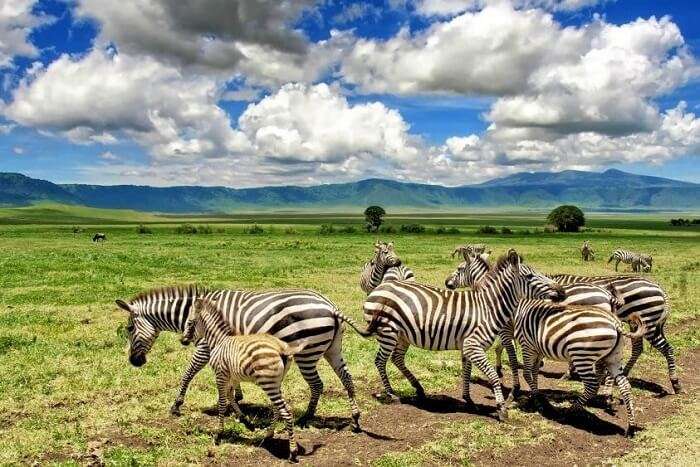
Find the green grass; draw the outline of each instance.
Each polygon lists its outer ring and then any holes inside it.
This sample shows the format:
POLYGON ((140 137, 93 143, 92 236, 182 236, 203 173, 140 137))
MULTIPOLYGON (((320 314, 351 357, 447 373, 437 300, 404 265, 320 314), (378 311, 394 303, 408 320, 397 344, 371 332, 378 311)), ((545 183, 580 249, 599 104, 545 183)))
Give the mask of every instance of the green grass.
MULTIPOLYGON (((220 287, 245 288, 307 287, 327 295, 347 314, 361 320, 362 293, 358 285, 358 271, 371 254, 375 236, 362 233, 317 235, 319 224, 330 223, 328 216, 209 218, 200 220, 214 227, 209 235, 177 235, 175 225, 197 219, 167 218, 139 213, 44 206, 0 211, 0 268, 3 280, 0 301, 0 464, 18 462, 86 461, 98 440, 110 440, 100 450, 106 460, 115 464, 136 463, 202 462, 210 448, 214 419, 200 412, 216 400, 211 371, 207 369, 194 380, 180 419, 171 419, 167 412, 192 349, 183 349, 174 334, 162 333, 149 356, 149 363, 139 370, 128 365, 124 341, 117 329, 125 322, 125 314, 113 305, 115 298, 127 298, 141 290, 158 285, 195 282, 220 287), (98 223, 109 239, 99 246, 89 240, 98 223), (265 231, 257 235, 243 234, 244 226, 257 222, 265 231), (148 222, 153 234, 137 235, 136 223, 148 222), (85 232, 73 235, 71 226, 77 223, 88 226, 85 232)), ((663 216, 603 216, 591 219, 593 231, 582 234, 518 234, 519 229, 541 227, 541 214, 510 213, 482 215, 390 217, 389 223, 419 222, 429 227, 426 234, 381 236, 394 241, 404 262, 414 269, 420 282, 440 285, 456 265, 449 255, 455 245, 464 242, 486 242, 498 255, 515 246, 530 263, 544 272, 609 273, 605 258, 616 246, 633 248, 654 254, 654 276, 666 289, 674 305, 669 325, 698 320, 700 307, 700 234, 697 229, 667 228, 663 216), (487 224, 514 228, 515 235, 474 236, 476 227, 487 224), (578 249, 584 238, 590 239, 598 255, 595 263, 580 264, 578 249), (460 228, 461 235, 434 235, 438 224, 460 228)), ((377 462, 383 465, 410 463, 452 462, 461 455, 470 457, 485 447, 508 447, 511 439, 521 439, 511 429, 465 421, 463 429, 474 436, 474 446, 463 437, 425 446, 403 456, 388 454, 377 462)), ((460 366, 456 352, 434 353, 412 349, 407 362, 430 393, 444 391, 458 385, 460 366)), ((358 388, 361 407, 367 412, 376 406, 369 393, 380 385, 373 362, 377 344, 346 331, 343 349, 358 388)), ((342 387, 326 363, 319 365, 327 390, 319 407, 319 414, 346 417, 348 410, 342 387)), ((286 379, 285 392, 298 415, 307 403, 307 387, 295 368, 286 379)), ((686 332, 669 336, 680 352, 700 348, 700 333, 692 325, 686 332)), ((682 436, 670 420, 667 430, 659 433, 660 441, 673 448, 682 436)), ((251 449, 242 445, 225 445, 216 449, 215 458, 251 449)), ((392 367, 390 375, 398 391, 409 395, 410 387, 392 367)), ((332 222, 362 225, 360 217, 333 215, 332 222)), ((250 386, 247 397, 263 403, 262 392, 250 386)), ((661 363, 658 356, 646 351, 643 360, 661 363)), ((679 423, 689 423, 680 415, 679 423)))

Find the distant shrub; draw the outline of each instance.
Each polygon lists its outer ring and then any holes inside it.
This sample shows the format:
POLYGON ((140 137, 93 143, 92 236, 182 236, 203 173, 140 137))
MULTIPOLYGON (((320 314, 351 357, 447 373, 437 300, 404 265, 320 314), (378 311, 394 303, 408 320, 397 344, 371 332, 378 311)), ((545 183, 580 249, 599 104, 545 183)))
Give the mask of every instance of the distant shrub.
POLYGON ((501 228, 501 234, 508 235, 514 234, 513 233, 513 231, 509 228, 504 226, 504 227, 501 228))
POLYGON ((435 233, 439 235, 448 233, 447 232, 447 229, 443 226, 441 226, 436 229, 435 233))
POLYGON ((175 233, 178 234, 196 234, 197 232, 197 227, 191 224, 181 224, 175 228, 175 233))
POLYGON ((419 224, 402 224, 400 228, 400 232, 403 233, 412 233, 416 234, 419 233, 423 233, 425 232, 425 228, 423 225, 419 224))
POLYGON ((478 234, 484 234, 488 235, 497 234, 498 232, 496 228, 492 226, 486 225, 488 226, 482 226, 475 232, 478 234))
POLYGON ((693 225, 697 225, 700 224, 700 219, 692 219, 694 220, 688 219, 679 218, 677 219, 671 219, 669 223, 673 226, 678 226, 685 227, 693 225))
POLYGON ((322 235, 327 235, 332 234, 336 232, 336 230, 332 224, 322 224, 319 229, 318 233, 322 235))
POLYGON ((459 234, 461 233, 459 229, 455 227, 450 227, 447 231, 448 234, 459 234))
POLYGON ((243 232, 246 234, 256 235, 265 233, 263 228, 257 224, 252 224, 254 225, 246 226, 244 227, 243 232))
POLYGON ((201 225, 197 227, 197 232, 195 233, 202 234, 211 234, 213 233, 213 229, 211 226, 204 224, 206 225, 201 225))
POLYGON ((700 218, 696 218, 691 221, 691 224, 696 225, 700 224, 700 218))
POLYGON ((381 233, 392 234, 397 233, 397 230, 395 226, 391 225, 387 225, 382 227, 381 227, 379 231, 381 233))
POLYGON ((447 228, 443 226, 441 226, 436 229, 435 233, 439 235, 450 234, 458 234, 460 233, 459 229, 458 229, 454 227, 447 228))
POLYGON ((77 226, 73 226, 72 228, 72 232, 73 234, 77 234, 83 232, 83 229, 81 227, 77 226))
POLYGON ((344 233, 349 234, 356 233, 357 230, 355 226, 349 225, 347 226, 345 226, 340 229, 339 230, 340 233, 344 233))
POLYGON ((137 226, 136 229, 137 234, 152 234, 152 230, 150 228, 143 224, 141 224, 137 226))
POLYGON ((299 233, 299 231, 292 227, 286 227, 284 230, 284 234, 290 235, 294 235, 299 233))
POLYGON ((533 233, 529 229, 525 229, 523 230, 519 230, 517 233, 521 235, 529 235, 533 233))
POLYGON ((226 232, 226 230, 222 227, 220 227, 216 229, 216 233, 218 233, 222 234, 226 232))

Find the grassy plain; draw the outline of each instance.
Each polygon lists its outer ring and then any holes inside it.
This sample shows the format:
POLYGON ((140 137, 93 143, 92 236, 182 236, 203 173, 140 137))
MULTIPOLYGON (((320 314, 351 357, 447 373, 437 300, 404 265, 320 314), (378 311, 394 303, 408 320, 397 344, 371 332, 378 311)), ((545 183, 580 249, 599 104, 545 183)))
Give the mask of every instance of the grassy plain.
MULTIPOLYGON (((192 349, 183 349, 174 334, 162 333, 152 351, 147 365, 139 369, 129 366, 120 329, 126 318, 112 303, 153 286, 196 282, 214 287, 253 288, 301 287, 314 289, 330 297, 347 314, 361 320, 362 293, 358 285, 358 271, 371 254, 374 237, 360 232, 362 218, 345 214, 178 217, 55 206, 0 210, 0 266, 3 282, 0 292, 0 463, 84 463, 99 459, 112 464, 227 462, 231 457, 268 462, 255 446, 260 435, 246 433, 231 419, 227 426, 249 441, 213 447, 210 434, 216 429, 215 418, 202 412, 216 401, 211 370, 205 370, 193 382, 180 419, 167 414, 192 349), (175 235, 174 224, 203 221, 212 225, 214 232, 206 235, 175 235), (319 224, 355 224, 358 233, 318 235, 319 224), (244 224, 259 223, 266 231, 258 235, 243 234, 244 224), (108 241, 94 245, 89 239, 96 230, 107 232, 108 241), (133 223, 147 222, 153 234, 139 235, 133 223), (84 233, 72 234, 72 225, 82 225, 84 233)), ((413 268, 420 282, 440 285, 457 262, 449 257, 454 246, 464 242, 485 242, 497 255, 514 246, 530 264, 545 272, 611 273, 605 259, 615 247, 628 247, 653 254, 655 269, 651 276, 665 287, 674 305, 667 332, 681 360, 700 351, 700 228, 669 228, 667 219, 678 215, 597 215, 589 220, 590 231, 580 234, 548 234, 541 232, 542 213, 503 213, 389 216, 389 224, 416 222, 429 227, 426 234, 382 234, 383 239, 393 240, 404 263, 413 268), (590 239, 598 255, 594 263, 581 264, 577 250, 583 239, 590 239), (476 236, 477 226, 511 227, 515 235, 476 236), (437 226, 457 227, 461 234, 437 235, 437 226)), ((546 444, 558 435, 558 423, 512 409, 513 424, 500 425, 488 418, 461 414, 464 420, 447 425, 407 451, 368 455, 352 452, 342 461, 388 465, 487 462, 479 453, 513 448, 517 443, 546 444)), ((647 425, 646 433, 627 447, 621 462, 673 462, 681 453, 697 452, 699 409, 696 390, 679 399, 688 405, 676 415, 647 425)), ((373 363, 377 343, 345 331, 344 352, 357 387, 363 413, 388 409, 370 396, 381 386, 373 363)), ((434 353, 411 349, 407 361, 429 393, 455 393, 459 379, 459 356, 454 352, 434 353)), ((324 362, 319 367, 327 388, 318 410, 322 417, 348 417, 349 411, 341 384, 324 362)), ((285 382, 286 395, 298 416, 309 400, 305 384, 295 368, 285 382)), ((663 360, 647 347, 638 368, 660 368, 652 380, 668 388, 663 360)), ((323 449, 333 451, 333 438, 326 427, 299 431, 304 438, 331 437, 323 449)), ((411 395, 410 387, 392 367, 390 376, 400 394, 411 395)), ((263 393, 249 385, 246 399, 264 403, 263 393)), ((563 387, 579 391, 579 383, 561 383, 563 387)), ((301 459, 314 465, 314 455, 301 459)))

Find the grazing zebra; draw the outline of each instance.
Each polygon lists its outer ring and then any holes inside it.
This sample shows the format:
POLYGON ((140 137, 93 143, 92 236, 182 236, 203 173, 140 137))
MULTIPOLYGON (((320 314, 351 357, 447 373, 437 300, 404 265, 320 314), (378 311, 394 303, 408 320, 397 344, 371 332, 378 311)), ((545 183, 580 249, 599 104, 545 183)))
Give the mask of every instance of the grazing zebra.
POLYGON ((631 265, 632 269, 636 272, 640 272, 641 269, 645 272, 650 272, 652 267, 652 257, 648 255, 621 249, 617 249, 612 254, 608 260, 608 264, 614 260, 615 260, 615 271, 618 271, 618 266, 620 262, 631 265))
MULTIPOLYGON (((193 286, 154 288, 139 294, 127 302, 120 300, 115 301, 119 307, 129 312, 127 331, 130 343, 129 360, 136 367, 146 364, 146 357, 160 331, 182 332, 193 301, 199 298, 206 298, 216 303, 233 332, 238 335, 268 333, 281 339, 293 347, 303 340, 308 345, 296 356, 295 361, 311 390, 311 398, 302 422, 306 422, 314 416, 323 385, 316 368, 319 358, 324 357, 341 380, 348 394, 352 410, 354 429, 359 430, 359 410, 356 403, 354 386, 342 355, 342 323, 346 322, 358 332, 363 333, 351 319, 343 315, 331 301, 318 293, 307 290, 284 290, 257 292, 234 290, 209 290, 193 286)), ((179 393, 170 412, 178 416, 189 385, 194 376, 209 362, 210 350, 205 340, 201 340, 197 344, 189 366, 182 378, 179 393)))
POLYGON ((457 254, 461 254, 466 261, 468 261, 468 257, 471 256, 482 254, 486 252, 486 244, 465 244, 455 248, 451 255, 453 259, 457 254))
MULTIPOLYGON (((678 393, 682 390, 676 371, 674 350, 664 334, 664 326, 671 310, 667 294, 658 284, 646 278, 637 276, 581 276, 565 274, 549 275, 549 277, 563 285, 574 283, 587 283, 601 286, 612 290, 623 299, 624 304, 615 311, 616 316, 624 322, 628 322, 633 330, 635 325, 633 320, 636 315, 643 323, 645 331, 644 338, 656 349, 663 354, 667 362, 669 376, 674 392, 678 393)), ((632 354, 624 369, 625 376, 629 374, 643 350, 643 339, 640 337, 632 340, 632 354)))
POLYGON ((490 380, 495 395, 499 419, 503 420, 506 416, 500 381, 498 376, 486 357, 485 351, 499 334, 508 352, 513 370, 513 393, 519 392, 519 382, 514 348, 512 344, 512 314, 519 299, 527 297, 540 298, 562 298, 563 293, 560 286, 523 263, 516 250, 512 250, 500 258, 478 291, 452 291, 410 282, 384 282, 370 293, 364 304, 364 319, 369 323, 368 330, 378 335, 379 349, 375 360, 383 385, 385 395, 393 400, 398 399, 392 388, 386 372, 386 364, 389 357, 414 387, 419 397, 424 397, 424 390, 416 378, 405 365, 405 354, 410 344, 429 350, 460 350, 462 354, 463 374, 463 399, 470 404, 469 385, 472 364, 476 365, 490 380))
POLYGON ((607 370, 620 390, 626 406, 628 421, 626 435, 632 436, 634 432, 634 412, 630 385, 623 371, 621 361, 624 344, 623 335, 636 339, 644 335, 644 326, 639 318, 635 317, 636 331, 631 333, 624 330, 621 323, 615 316, 596 307, 568 305, 540 300, 522 300, 515 311, 515 336, 522 348, 524 364, 524 375, 535 401, 539 396, 537 379, 540 363, 543 357, 558 360, 569 361, 576 370, 584 384, 584 390, 573 406, 580 410, 589 399, 597 394, 601 379, 607 370))
POLYGON ((216 305, 207 299, 199 299, 194 302, 180 342, 187 346, 195 337, 206 341, 210 350, 209 363, 215 373, 218 392, 218 406, 219 432, 217 439, 223 434, 226 411, 229 404, 239 419, 250 429, 255 429, 242 412, 234 396, 234 391, 242 381, 253 382, 261 387, 273 404, 275 415, 267 434, 268 439, 274 435, 274 423, 280 417, 284 420, 289 442, 289 460, 296 463, 298 451, 297 444, 294 438, 292 412, 282 396, 281 389, 282 382, 290 366, 292 357, 303 349, 304 343, 296 346, 292 346, 273 336, 266 334, 256 334, 235 336, 216 305))
POLYGON ((594 251, 588 240, 585 240, 581 248, 581 251, 582 261, 593 261, 594 259, 594 251))
MULTIPOLYGON (((624 301, 621 295, 613 288, 609 286, 602 286, 581 282, 562 285, 566 297, 559 303, 567 305, 588 305, 596 307, 611 314, 624 305, 624 301)), ((488 262, 488 255, 483 254, 474 257, 470 257, 470 261, 461 263, 457 269, 446 279, 445 284, 448 289, 454 289, 468 286, 473 289, 478 289, 491 267, 488 262)), ((502 355, 503 347, 497 343, 494 348, 496 356, 496 372, 502 376, 502 355)))
POLYGON ((393 242, 376 242, 374 246, 375 250, 374 258, 363 266, 360 278, 360 285, 363 291, 368 294, 377 286, 384 281, 397 280, 414 280, 414 274, 411 269, 401 264, 401 260, 395 252, 393 242))
POLYGON ((95 233, 92 239, 93 242, 105 241, 106 239, 106 234, 102 233, 95 233))

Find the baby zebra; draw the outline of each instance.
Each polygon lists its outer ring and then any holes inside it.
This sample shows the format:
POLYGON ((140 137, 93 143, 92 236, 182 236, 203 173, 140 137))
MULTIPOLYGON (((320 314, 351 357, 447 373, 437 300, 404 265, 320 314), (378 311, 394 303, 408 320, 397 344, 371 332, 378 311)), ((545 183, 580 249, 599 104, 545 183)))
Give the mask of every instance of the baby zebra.
POLYGON ((93 242, 105 241, 106 239, 106 235, 105 233, 101 233, 97 232, 99 233, 95 233, 92 239, 93 242))
POLYGON ((622 365, 623 337, 640 338, 644 333, 644 326, 638 317, 634 317, 637 330, 631 333, 624 330, 620 321, 612 314, 591 306, 577 306, 538 300, 522 300, 515 311, 515 337, 520 342, 523 354, 525 379, 530 387, 532 396, 535 400, 539 397, 537 380, 541 359, 545 357, 556 360, 568 361, 573 365, 584 384, 584 391, 573 405, 577 409, 581 409, 589 399, 597 394, 601 379, 607 369, 621 393, 626 406, 628 421, 626 436, 634 435, 634 412, 630 385, 623 371, 622 365))
POLYGON ((232 331, 215 304, 206 299, 197 299, 192 306, 192 313, 187 322, 181 341, 185 346, 196 339, 205 338, 210 350, 210 358, 209 362, 215 373, 218 392, 218 414, 220 431, 217 436, 217 441, 223 433, 226 410, 229 403, 239 419, 250 429, 255 429, 242 412, 234 396, 234 389, 242 382, 253 382, 262 388, 273 404, 275 415, 267 434, 271 438, 274 434, 274 423, 280 417, 284 420, 289 439, 289 461, 297 462, 298 447, 294 439, 292 414, 281 393, 281 384, 290 366, 292 356, 302 350, 303 344, 293 347, 273 336, 266 334, 255 334, 240 336, 233 336, 232 331))
POLYGON ((615 271, 618 271, 618 266, 620 262, 631 265, 633 271, 638 272, 650 272, 652 267, 652 259, 651 255, 643 254, 622 249, 617 249, 612 254, 608 260, 608 264, 614 260, 615 260, 615 271))
POLYGON ((395 251, 393 242, 386 243, 377 241, 374 246, 375 252, 372 261, 365 263, 362 270, 360 278, 360 285, 363 291, 368 294, 383 281, 413 280, 415 279, 413 271, 409 268, 401 264, 401 261, 395 251))
POLYGON ((585 240, 581 248, 581 251, 582 261, 593 261, 594 259, 594 251, 588 240, 585 240))
POLYGON ((464 244, 466 245, 461 245, 455 248, 451 256, 453 259, 457 254, 461 254, 466 261, 468 261, 468 257, 482 254, 486 252, 486 245, 482 244, 464 244))

